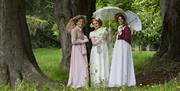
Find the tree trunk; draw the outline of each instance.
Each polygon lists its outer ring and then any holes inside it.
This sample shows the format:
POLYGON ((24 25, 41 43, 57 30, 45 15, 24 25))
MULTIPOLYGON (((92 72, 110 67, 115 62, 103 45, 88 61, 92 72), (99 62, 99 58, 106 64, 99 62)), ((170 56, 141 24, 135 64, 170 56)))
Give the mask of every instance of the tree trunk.
MULTIPOLYGON (((56 0, 55 3, 55 12, 56 22, 57 22, 60 33, 60 38, 61 36, 60 40, 63 57, 60 65, 61 67, 68 71, 69 69, 70 62, 71 50, 71 41, 70 34, 68 34, 65 30, 64 32, 64 28, 69 19, 79 14, 82 14, 87 16, 88 20, 91 18, 93 10, 94 12, 95 10, 95 0, 56 0)), ((86 32, 84 33, 88 35, 90 31, 88 28, 85 28, 89 30, 84 31, 86 32)), ((88 53, 89 53, 89 49, 88 48, 88 53)), ((87 47, 89 48, 91 47, 87 47)))
POLYGON ((168 81, 174 77, 177 76, 180 71, 180 25, 180 10, 179 8, 180 4, 180 0, 160 0, 161 14, 163 21, 163 26, 161 34, 161 41, 160 48, 152 60, 147 62, 144 66, 144 71, 140 74, 137 75, 138 83, 142 83, 146 84, 163 82, 163 83, 168 81))
MULTIPOLYGON (((163 26, 161 34, 161 39, 160 48, 157 52, 151 64, 155 66, 152 67, 159 65, 164 65, 162 64, 163 62, 165 65, 169 65, 170 63, 174 63, 179 65, 180 63, 180 25, 180 9, 177 7, 180 5, 180 1, 178 0, 162 0, 160 1, 161 9, 161 13, 163 21, 163 26)), ((159 69, 159 67, 156 68, 159 69)), ((163 66, 159 66, 161 67, 163 66)))
POLYGON ((180 8, 179 10, 180 1, 178 0, 161 0, 161 12, 163 20, 163 27, 162 31, 161 44, 160 49, 158 53, 162 60, 166 60, 166 59, 178 61, 180 62, 180 25, 179 27, 180 23, 180 8))
POLYGON ((30 42, 30 37, 26 21, 25 14, 25 1, 23 0, 0 0, 0 84, 9 84, 13 86, 14 86, 17 79, 20 79, 29 82, 36 82, 40 84, 43 83, 50 82, 50 81, 41 71, 38 66, 34 56, 32 50, 30 42))

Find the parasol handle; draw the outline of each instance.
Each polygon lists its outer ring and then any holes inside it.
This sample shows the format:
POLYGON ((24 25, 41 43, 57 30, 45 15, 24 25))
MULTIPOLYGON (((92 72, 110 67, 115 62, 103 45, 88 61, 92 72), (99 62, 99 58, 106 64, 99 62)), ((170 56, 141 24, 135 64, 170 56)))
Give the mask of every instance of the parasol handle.
POLYGON ((108 28, 110 28, 110 15, 108 15, 108 19, 109 17, 108 22, 108 28))
POLYGON ((112 32, 111 29, 112 31, 111 27, 108 27, 108 40, 111 44, 112 38, 112 32))

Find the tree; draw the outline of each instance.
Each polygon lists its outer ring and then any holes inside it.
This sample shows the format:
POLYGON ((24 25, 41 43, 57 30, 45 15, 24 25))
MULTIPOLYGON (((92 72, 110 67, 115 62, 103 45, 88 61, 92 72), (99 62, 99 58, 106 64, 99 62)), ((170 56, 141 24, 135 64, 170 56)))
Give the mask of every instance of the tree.
POLYGON ((54 24, 55 20, 54 22, 54 15, 53 10, 54 12, 54 6, 53 8, 54 4, 54 0, 25 0, 26 2, 26 14, 30 16, 34 16, 44 20, 47 20, 50 25, 54 24))
POLYGON ((148 81, 155 79, 158 79, 154 82, 158 83, 161 82, 165 82, 171 79, 172 78, 177 76, 180 71, 180 30, 180 9, 178 8, 180 4, 180 1, 178 0, 160 0, 161 13, 163 21, 163 27, 161 31, 161 39, 160 48, 152 60, 147 62, 145 65, 145 68, 143 73, 144 74, 139 76, 139 79, 144 78, 143 76, 145 75, 147 79, 148 80, 143 79, 141 83, 148 81))
MULTIPOLYGON (((149 46, 153 47, 153 45, 155 49, 158 49, 160 42, 160 31, 162 27, 162 20, 160 16, 160 11, 159 0, 133 0, 132 3, 133 1, 131 8, 132 11, 136 12, 139 16, 142 22, 143 27, 142 31, 138 32, 133 32, 133 45, 136 45, 143 48, 144 47, 149 46)), ((140 49, 141 51, 141 48, 140 49)))
POLYGON ((180 1, 178 0, 160 0, 161 2, 161 11, 162 17, 164 21, 163 22, 162 36, 161 45, 160 49, 158 53, 162 60, 165 59, 174 60, 178 62, 180 62, 180 30, 179 32, 180 28, 180 20, 179 22, 180 18, 180 9, 177 7, 180 5, 180 1))
MULTIPOLYGON (((55 3, 55 16, 56 20, 60 33, 60 38, 62 50, 63 58, 61 63, 61 67, 62 67, 67 70, 69 69, 70 60, 71 50, 71 39, 69 34, 65 31, 64 32, 64 28, 69 19, 76 15, 81 14, 86 15, 88 20, 91 18, 93 10, 94 12, 95 10, 95 1, 97 0, 56 0, 55 3)), ((85 28, 89 30, 84 31, 86 32, 84 33, 88 35, 90 31, 88 28, 85 28)), ((91 47, 88 47, 88 51, 89 49, 91 47)))
POLYGON ((0 0, 0 84, 9 84, 14 86, 17 79, 20 79, 25 81, 32 82, 42 83, 51 82, 41 71, 37 64, 37 63, 33 54, 30 42, 30 38, 28 29, 26 21, 25 12, 25 0, 0 0))

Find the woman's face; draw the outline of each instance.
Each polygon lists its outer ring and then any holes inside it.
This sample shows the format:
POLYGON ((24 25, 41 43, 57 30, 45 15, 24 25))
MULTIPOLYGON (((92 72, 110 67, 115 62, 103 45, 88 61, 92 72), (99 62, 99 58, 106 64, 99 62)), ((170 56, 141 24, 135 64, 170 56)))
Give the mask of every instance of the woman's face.
POLYGON ((83 19, 79 19, 76 24, 78 26, 82 28, 84 25, 85 24, 85 20, 83 19))
POLYGON ((95 20, 94 19, 92 23, 95 29, 98 29, 100 26, 99 22, 95 20))
POLYGON ((118 18, 118 23, 119 25, 123 25, 125 21, 124 20, 120 15, 118 18))

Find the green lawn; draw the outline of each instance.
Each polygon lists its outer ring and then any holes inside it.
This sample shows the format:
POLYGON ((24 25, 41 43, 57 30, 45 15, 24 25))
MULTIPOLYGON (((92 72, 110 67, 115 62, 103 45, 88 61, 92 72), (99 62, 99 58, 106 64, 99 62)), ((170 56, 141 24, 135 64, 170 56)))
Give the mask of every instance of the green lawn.
MULTIPOLYGON (((34 52, 36 59, 40 67, 45 73, 47 75, 51 78, 55 80, 67 80, 68 78, 68 74, 62 71, 60 67, 59 66, 60 60, 62 57, 60 50, 61 49, 56 49, 52 48, 48 49, 49 48, 38 48, 40 49, 35 49, 34 52)), ((126 91, 176 91, 177 87, 176 89, 177 84, 173 81, 163 85, 146 86, 144 87, 135 87, 123 88, 123 91, 125 90, 126 91)), ((149 59, 153 56, 155 52, 151 51, 133 51, 133 57, 135 69, 136 72, 141 71, 143 62, 149 59)), ((95 91, 102 91, 103 88, 99 88, 101 89, 92 89, 95 91)), ((86 88, 85 88, 85 91, 88 89, 86 88)), ((69 90, 74 90, 72 89, 71 89, 69 90)), ((114 90, 115 89, 111 90, 114 91, 114 90)), ((109 90, 111 91, 110 88, 109 90)))
POLYGON ((143 64, 143 62, 147 61, 152 58, 152 56, 156 53, 153 51, 133 51, 133 56, 135 71, 137 72, 141 71, 143 64))
MULTIPOLYGON (((49 48, 38 48, 40 49, 35 49, 33 50, 37 61, 40 67, 44 72, 47 75, 51 78, 55 80, 66 80, 67 78, 67 74, 61 70, 60 70, 61 68, 59 66, 61 60, 60 60, 62 57, 62 53, 61 55, 60 49, 53 48, 47 49, 49 48)), ((144 61, 150 59, 153 55, 155 52, 146 51, 140 52, 135 52, 134 50, 133 55, 133 57, 135 69, 136 71, 140 71, 142 69, 142 65, 144 61)))
POLYGON ((40 48, 38 49, 34 49, 33 51, 36 58, 38 64, 45 74, 52 79, 57 80, 64 80, 68 79, 67 76, 69 74, 65 73, 63 70, 59 70, 61 69, 59 65, 60 65, 60 63, 62 56, 62 52, 61 54, 60 49, 54 48, 49 48, 51 49, 45 48, 40 48))
MULTIPOLYGON (((61 70, 61 67, 59 67, 60 61, 61 57, 62 59, 62 53, 61 55, 60 49, 54 48, 39 48, 33 50, 38 64, 43 72, 50 78, 56 80, 67 80, 68 78, 68 73, 65 72, 61 70)), ((138 87, 123 87, 122 90, 120 90, 116 88, 95 88, 97 89, 89 88, 84 88, 78 91, 180 91, 180 84, 175 80, 173 80, 165 84, 159 84, 151 86, 147 85, 148 86, 138 87)), ((133 58, 136 72, 141 71, 143 62, 151 58, 155 52, 146 51, 138 52, 134 51, 133 54, 133 58)), ((27 85, 29 84, 22 85, 21 83, 19 84, 18 84, 15 90, 16 91, 37 91, 38 86, 36 85, 27 85)), ((76 90, 72 88, 67 88, 60 86, 54 86, 50 88, 45 87, 44 89, 43 87, 43 91, 72 91, 76 90)), ((7 86, 0 86, 0 91, 14 91, 7 86)))

